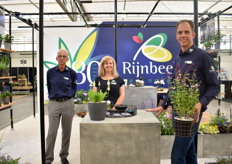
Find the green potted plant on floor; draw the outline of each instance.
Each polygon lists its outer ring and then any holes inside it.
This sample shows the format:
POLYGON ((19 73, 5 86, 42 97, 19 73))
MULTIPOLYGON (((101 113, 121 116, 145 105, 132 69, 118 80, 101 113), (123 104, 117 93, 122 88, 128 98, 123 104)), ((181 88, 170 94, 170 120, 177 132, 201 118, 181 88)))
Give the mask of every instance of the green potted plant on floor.
POLYGON ((12 95, 14 94, 11 94, 8 90, 6 91, 3 93, 2 93, 1 97, 2 95, 3 104, 5 104, 5 105, 10 103, 10 97, 14 96, 12 95))
POLYGON ((14 36, 7 34, 4 36, 4 45, 5 49, 11 49, 11 45, 14 39, 14 36))
POLYGON ((89 115, 91 120, 95 120, 99 121, 100 120, 104 120, 105 118, 107 107, 107 102, 102 100, 107 96, 107 92, 102 92, 101 90, 98 92, 97 92, 90 90, 88 93, 89 100, 88 103, 88 107, 89 115))

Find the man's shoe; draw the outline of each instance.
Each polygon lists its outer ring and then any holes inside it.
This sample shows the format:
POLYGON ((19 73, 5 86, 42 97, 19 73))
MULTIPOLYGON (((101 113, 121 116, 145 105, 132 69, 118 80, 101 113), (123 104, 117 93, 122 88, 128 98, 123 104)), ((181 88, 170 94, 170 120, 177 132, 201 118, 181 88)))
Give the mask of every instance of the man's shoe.
POLYGON ((62 158, 61 160, 62 164, 69 164, 69 160, 68 162, 67 158, 62 158))

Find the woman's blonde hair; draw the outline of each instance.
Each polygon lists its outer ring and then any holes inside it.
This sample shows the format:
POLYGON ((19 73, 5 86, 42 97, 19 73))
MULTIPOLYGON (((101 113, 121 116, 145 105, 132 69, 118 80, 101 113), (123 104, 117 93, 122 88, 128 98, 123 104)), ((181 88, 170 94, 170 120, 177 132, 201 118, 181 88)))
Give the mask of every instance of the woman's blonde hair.
POLYGON ((104 63, 110 60, 112 60, 113 64, 113 68, 111 73, 114 77, 118 77, 119 75, 117 71, 116 64, 116 63, 113 57, 109 56, 104 56, 106 57, 103 57, 100 63, 98 71, 99 76, 103 77, 104 75, 105 77, 106 73, 103 66, 104 66, 104 63))

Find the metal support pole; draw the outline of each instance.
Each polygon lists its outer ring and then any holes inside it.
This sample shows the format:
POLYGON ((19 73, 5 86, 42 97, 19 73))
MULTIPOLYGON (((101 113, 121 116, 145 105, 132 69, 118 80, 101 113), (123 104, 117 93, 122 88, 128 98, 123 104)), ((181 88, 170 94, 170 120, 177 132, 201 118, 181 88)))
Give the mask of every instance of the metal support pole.
POLYGON ((220 33, 220 16, 221 15, 217 14, 217 22, 218 32, 217 30, 218 36, 218 41, 217 41, 215 49, 220 49, 220 36, 221 38, 220 33))
POLYGON ((12 130, 14 128, 13 125, 13 111, 11 107, 10 109, 10 113, 11 125, 12 130))
POLYGON ((118 38, 118 28, 117 13, 117 0, 114 1, 115 13, 114 12, 115 16, 115 25, 114 30, 115 34, 114 32, 115 36, 115 61, 117 65, 117 59, 118 61, 117 56, 118 56, 117 52, 118 54, 117 50, 118 44, 117 46, 118 38))
POLYGON ((32 91, 33 95, 33 113, 34 117, 36 117, 35 112, 35 88, 34 83, 35 77, 35 73, 34 68, 35 70, 34 61, 34 24, 32 27, 32 87, 33 93, 32 91))
MULTIPOLYGON (((195 45, 198 46, 198 0, 194 0, 194 16, 195 30, 195 35, 196 33, 195 38, 195 45)), ((197 155, 197 153, 198 145, 197 147, 198 143, 198 132, 197 132, 194 138, 194 141, 196 153, 197 155)))
POLYGON ((42 0, 40 0, 39 7, 39 69, 40 89, 40 119, 41 143, 41 158, 42 164, 44 164, 46 163, 45 156, 45 134, 44 111, 44 87, 43 83, 44 79, 43 74, 43 54, 44 47, 43 42, 43 32, 44 34, 43 27, 43 19, 44 5, 44 1, 42 0))

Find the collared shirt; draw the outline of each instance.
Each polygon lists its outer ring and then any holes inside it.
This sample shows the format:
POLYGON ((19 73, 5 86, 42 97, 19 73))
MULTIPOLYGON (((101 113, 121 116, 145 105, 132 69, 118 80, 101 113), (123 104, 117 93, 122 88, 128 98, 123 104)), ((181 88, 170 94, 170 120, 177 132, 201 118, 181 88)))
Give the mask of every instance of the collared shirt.
POLYGON ((47 71, 47 82, 48 94, 49 94, 48 98, 50 99, 54 99, 69 98, 74 97, 77 89, 76 83, 77 81, 77 77, 76 72, 72 69, 66 66, 66 68, 61 72, 58 67, 59 66, 55 66, 47 71))
MULTIPOLYGON (((194 70, 197 70, 197 79, 200 84, 199 91, 200 91, 199 102, 201 102, 203 106, 202 107, 202 111, 204 111, 207 109, 207 105, 209 104, 212 99, 216 97, 220 90, 218 77, 216 71, 213 59, 212 58, 207 52, 199 48, 194 45, 192 45, 187 51, 183 53, 182 51, 180 52, 178 57, 175 62, 173 69, 173 71, 176 67, 180 67, 180 71, 182 72, 186 72, 186 71, 190 72, 194 70), (190 71, 188 65, 192 65, 191 69, 190 71)), ((161 104, 161 106, 163 106, 165 110, 171 103, 169 99, 168 99, 161 104)), ((175 75, 175 71, 174 70, 173 73, 172 77, 176 76, 175 75)))

